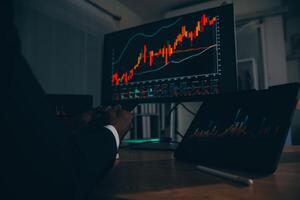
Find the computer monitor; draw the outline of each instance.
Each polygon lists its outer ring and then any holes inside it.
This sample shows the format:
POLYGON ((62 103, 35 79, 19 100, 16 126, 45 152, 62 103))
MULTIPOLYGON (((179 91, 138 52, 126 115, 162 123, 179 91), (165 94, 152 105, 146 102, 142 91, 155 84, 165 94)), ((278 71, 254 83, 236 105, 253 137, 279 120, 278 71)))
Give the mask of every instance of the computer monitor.
POLYGON ((102 93, 102 103, 105 104, 128 102, 133 103, 138 103, 199 101, 208 96, 225 93, 231 93, 237 90, 235 35, 234 13, 232 4, 226 5, 189 14, 175 17, 111 33, 105 35, 104 40, 104 45, 102 93))

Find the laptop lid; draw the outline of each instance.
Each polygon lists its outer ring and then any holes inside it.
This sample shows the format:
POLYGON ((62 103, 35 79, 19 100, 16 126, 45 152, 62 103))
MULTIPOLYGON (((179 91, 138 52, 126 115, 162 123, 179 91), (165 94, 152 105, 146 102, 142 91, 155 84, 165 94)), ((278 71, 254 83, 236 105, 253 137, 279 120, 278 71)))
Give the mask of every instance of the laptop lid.
POLYGON ((275 171, 279 160, 292 118, 297 99, 297 95, 299 87, 299 83, 293 83, 272 87, 267 90, 242 92, 228 95, 221 95, 213 98, 203 103, 187 131, 182 141, 175 152, 176 159, 214 167, 218 167, 252 172, 267 173, 271 173, 275 171))

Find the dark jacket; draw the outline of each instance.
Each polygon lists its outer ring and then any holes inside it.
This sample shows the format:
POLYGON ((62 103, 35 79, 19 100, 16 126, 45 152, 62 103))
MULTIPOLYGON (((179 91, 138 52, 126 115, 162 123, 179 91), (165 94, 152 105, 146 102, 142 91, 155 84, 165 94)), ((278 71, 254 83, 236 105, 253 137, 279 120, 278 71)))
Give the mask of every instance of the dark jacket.
POLYGON ((57 120, 46 99, 44 92, 32 73, 28 64, 21 53, 19 38, 15 27, 13 23, 13 8, 10 0, 0 0, 0 7, 0 82, 1 103, 0 120, 0 189, 0 199, 27 199, 31 200, 78 199, 87 199, 93 187, 97 182, 112 166, 115 160, 115 156, 117 151, 115 140, 112 134, 107 129, 94 127, 87 129, 80 134, 76 135, 72 134, 62 123, 57 120))

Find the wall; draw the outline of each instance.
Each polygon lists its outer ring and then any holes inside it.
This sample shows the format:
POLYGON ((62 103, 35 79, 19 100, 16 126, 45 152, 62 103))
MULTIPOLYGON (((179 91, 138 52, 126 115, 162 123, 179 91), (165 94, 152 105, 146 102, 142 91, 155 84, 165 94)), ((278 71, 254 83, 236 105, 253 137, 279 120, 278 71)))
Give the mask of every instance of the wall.
POLYGON ((287 53, 288 63, 287 61, 288 67, 287 66, 288 74, 288 78, 290 82, 300 82, 300 54, 299 50, 294 52, 292 50, 292 37, 296 35, 300 35, 300 26, 297 24, 300 24, 300 16, 296 16, 294 17, 290 17, 287 19, 286 26, 286 41, 287 53))
POLYGON ((287 83, 288 81, 287 76, 287 72, 286 53, 285 48, 284 33, 283 20, 282 16, 275 16, 273 17, 269 17, 265 19, 264 28, 264 37, 266 49, 266 62, 268 73, 268 82, 269 86, 287 83))
MULTIPOLYGON (((16 22, 22 42, 23 53, 30 65, 35 75, 47 93, 72 94, 93 94, 95 105, 100 105, 102 60, 102 55, 103 35, 114 30, 139 23, 140 19, 131 12, 125 7, 119 5, 120 14, 125 13, 130 13, 124 17, 125 21, 117 22, 110 17, 83 1, 79 0, 29 0, 25 1, 15 1, 15 8, 16 22)), ((117 1, 112 2, 110 1, 112 5, 118 5, 117 1)))
MULTIPOLYGON (((283 1, 289 8, 289 12, 286 16, 286 22, 285 26, 286 30, 286 40, 287 60, 287 64, 288 78, 289 82, 300 82, 300 42, 296 43, 292 41, 292 38, 296 36, 300 38, 300 12, 299 14, 300 3, 299 1, 287 0, 283 1), (297 46, 295 45, 298 44, 298 48, 293 49, 292 45, 293 46, 297 46)), ((296 145, 300 145, 300 102, 298 102, 297 110, 295 111, 294 116, 291 127, 292 139, 292 143, 296 145)), ((300 96, 300 90, 298 96, 299 98, 300 96)))
POLYGON ((138 16, 138 15, 128 8, 116 0, 90 0, 93 2, 108 10, 114 14, 121 17, 122 18, 120 22, 116 23, 117 28, 120 29, 124 29, 129 27, 138 25, 145 22, 142 21, 142 18, 138 16))

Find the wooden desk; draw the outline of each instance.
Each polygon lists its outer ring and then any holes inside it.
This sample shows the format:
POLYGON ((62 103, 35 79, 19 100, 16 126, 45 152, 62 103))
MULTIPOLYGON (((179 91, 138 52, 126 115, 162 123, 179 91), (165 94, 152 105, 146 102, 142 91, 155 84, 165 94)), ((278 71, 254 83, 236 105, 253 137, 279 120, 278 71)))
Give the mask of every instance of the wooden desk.
POLYGON ((133 150, 121 150, 120 155, 120 159, 115 164, 115 166, 101 183, 97 187, 94 192, 95 199, 144 199, 148 200, 169 199, 175 200, 202 199, 222 199, 220 200, 231 199, 289 199, 300 200, 300 146, 294 147, 290 146, 285 148, 281 161, 277 170, 273 175, 254 179, 254 184, 248 187, 235 184, 229 181, 194 170, 194 165, 175 161, 172 156, 172 152, 149 151, 133 150))

